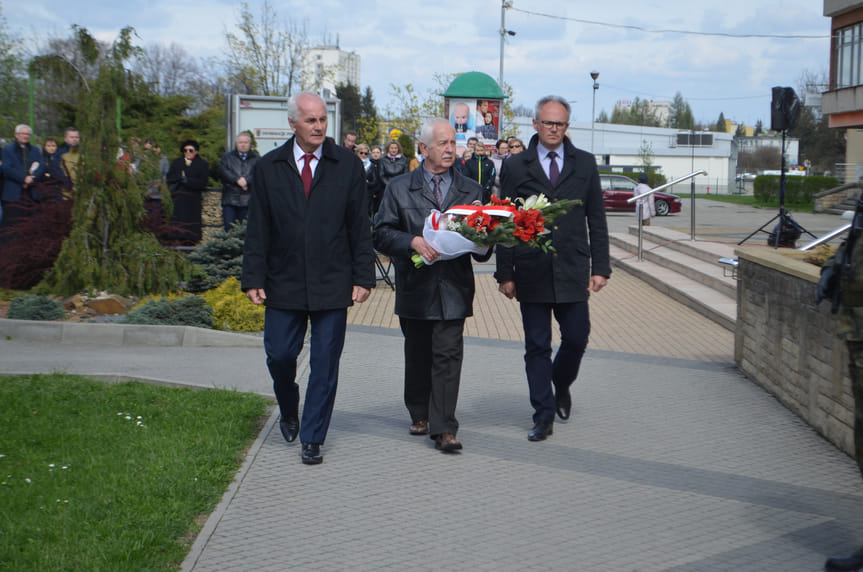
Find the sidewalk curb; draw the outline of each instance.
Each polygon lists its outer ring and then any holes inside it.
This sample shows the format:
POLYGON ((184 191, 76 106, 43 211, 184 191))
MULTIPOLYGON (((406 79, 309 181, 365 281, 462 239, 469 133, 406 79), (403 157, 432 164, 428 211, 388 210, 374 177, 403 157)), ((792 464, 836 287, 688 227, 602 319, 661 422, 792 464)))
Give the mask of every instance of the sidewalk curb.
POLYGON ((187 326, 148 325, 130 324, 107 324, 0 319, 0 339, 21 340, 76 345, 129 346, 218 347, 263 347, 263 337, 253 335, 187 326))
MULTIPOLYGON (((250 471, 263 445, 275 426, 280 416, 279 405, 275 405, 265 426, 257 436, 236 475, 216 507, 209 515, 204 525, 196 537, 181 566, 181 572, 191 572, 196 567, 197 563, 224 516, 230 507, 243 482, 250 471)), ((303 351, 297 370, 297 378, 306 376, 309 368, 309 355, 307 351, 303 351)))

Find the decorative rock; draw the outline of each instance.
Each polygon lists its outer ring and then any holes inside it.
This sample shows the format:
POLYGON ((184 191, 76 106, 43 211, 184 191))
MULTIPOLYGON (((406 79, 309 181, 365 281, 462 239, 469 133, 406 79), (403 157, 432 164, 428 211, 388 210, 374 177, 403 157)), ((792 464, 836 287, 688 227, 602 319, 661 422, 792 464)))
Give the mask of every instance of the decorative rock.
POLYGON ((81 295, 76 294, 65 299, 61 302, 64 308, 68 310, 72 310, 81 311, 85 308, 85 301, 81 295))
POLYGON ((116 295, 107 295, 109 296, 88 300, 86 303, 87 308, 99 314, 119 314, 127 312, 131 308, 133 304, 130 300, 116 295))

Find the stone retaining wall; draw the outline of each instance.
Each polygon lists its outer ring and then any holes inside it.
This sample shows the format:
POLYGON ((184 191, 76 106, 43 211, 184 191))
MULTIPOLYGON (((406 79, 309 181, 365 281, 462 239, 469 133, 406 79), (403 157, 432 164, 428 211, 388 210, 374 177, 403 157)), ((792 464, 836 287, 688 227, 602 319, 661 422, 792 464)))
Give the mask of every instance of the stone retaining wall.
POLYGON ((773 395, 839 448, 853 456, 853 414, 854 402, 851 393, 845 344, 834 333, 837 329, 837 317, 831 314, 828 301, 815 306, 814 295, 820 272, 818 267, 785 256, 774 250, 761 247, 738 248, 738 316, 735 334, 735 361, 744 374, 773 395))

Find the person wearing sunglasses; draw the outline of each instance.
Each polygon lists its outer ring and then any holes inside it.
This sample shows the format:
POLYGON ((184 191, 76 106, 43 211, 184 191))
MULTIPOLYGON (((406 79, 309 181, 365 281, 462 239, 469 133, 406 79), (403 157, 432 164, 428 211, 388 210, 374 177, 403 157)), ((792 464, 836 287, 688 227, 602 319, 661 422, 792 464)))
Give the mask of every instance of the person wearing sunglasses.
POLYGON ((180 146, 181 156, 172 162, 166 176, 166 182, 170 191, 173 204, 173 210, 166 239, 184 246, 193 246, 200 242, 202 235, 201 215, 202 211, 202 193, 208 184, 209 172, 207 162, 198 155, 199 145, 197 141, 189 139, 180 146))
POLYGON ((501 294, 519 300, 525 338, 525 362, 534 426, 527 436, 530 441, 542 441, 552 434, 555 412, 563 420, 570 418, 571 404, 570 386, 576 379, 589 334, 588 295, 602 290, 611 274, 608 231, 598 171, 594 156, 589 152, 575 148, 566 136, 570 115, 570 105, 563 97, 547 96, 537 102, 533 124, 536 133, 531 139, 527 151, 510 157, 502 162, 501 195, 515 200, 543 194, 551 200, 568 199, 581 201, 556 220, 550 236, 554 252, 523 246, 496 249, 496 276, 501 294), (562 344, 552 361, 552 314, 560 326, 562 344))

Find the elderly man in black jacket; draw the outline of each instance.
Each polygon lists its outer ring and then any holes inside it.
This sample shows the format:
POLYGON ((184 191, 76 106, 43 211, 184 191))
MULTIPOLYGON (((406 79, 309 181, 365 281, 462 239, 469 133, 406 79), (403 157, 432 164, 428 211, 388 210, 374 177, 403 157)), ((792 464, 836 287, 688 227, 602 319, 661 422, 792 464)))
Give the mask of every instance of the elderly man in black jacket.
POLYGON ((303 464, 319 464, 323 459, 321 452, 332 414, 336 392, 340 359, 345 337, 347 308, 355 302, 364 302, 375 284, 374 259, 368 215, 364 168, 358 157, 326 136, 328 114, 324 101, 316 94, 305 92, 293 96, 288 103, 288 118, 295 135, 282 146, 261 158, 254 169, 254 189, 249 205, 248 227, 244 248, 242 288, 254 304, 266 303, 264 342, 267 360, 281 414, 280 430, 289 443, 300 434, 303 464), (301 350, 309 320, 311 324, 310 371, 301 424, 298 415, 299 387, 295 381, 297 358, 301 350))
MULTIPOLYGON (((392 257, 396 270, 396 296, 395 307, 405 339, 404 399, 411 418, 410 433, 416 435, 430 434, 438 449, 448 453, 463 448, 456 436, 459 425, 455 416, 463 353, 463 331, 465 318, 471 315, 475 288, 470 254, 439 262, 439 254, 422 236, 424 221, 433 208, 444 211, 455 205, 470 204, 481 199, 482 188, 452 168, 456 155, 455 129, 446 119, 431 119, 423 125, 419 147, 425 158, 420 168, 392 180, 387 187, 375 219, 374 248, 392 257), (413 253, 418 253, 432 264, 416 268, 411 259, 413 253)), ((491 255, 487 255, 477 259, 486 261, 491 255)))
POLYGON ((222 208, 224 230, 228 231, 234 223, 246 220, 248 211, 248 205, 252 190, 253 174, 253 168, 259 158, 258 154, 251 150, 251 135, 244 131, 236 137, 234 149, 225 153, 222 157, 220 163, 220 177, 223 184, 221 204, 222 208))
POLYGON ((576 379, 589 334, 588 295, 604 287, 611 273, 608 234, 599 176, 594 157, 589 153, 574 147, 565 136, 569 121, 570 107, 566 100, 557 96, 547 96, 537 103, 533 124, 537 133, 531 140, 527 151, 513 156, 503 162, 501 177, 502 195, 513 199, 545 194, 550 200, 571 199, 581 201, 570 212, 556 219, 550 238, 555 249, 554 253, 524 246, 497 249, 497 269, 495 275, 501 292, 510 299, 514 297, 520 302, 525 338, 525 361, 534 425, 527 438, 532 441, 542 441, 552 434, 555 411, 564 420, 569 418, 571 407, 570 386, 576 379), (551 314, 561 327, 561 344, 553 362, 551 358, 551 314))

